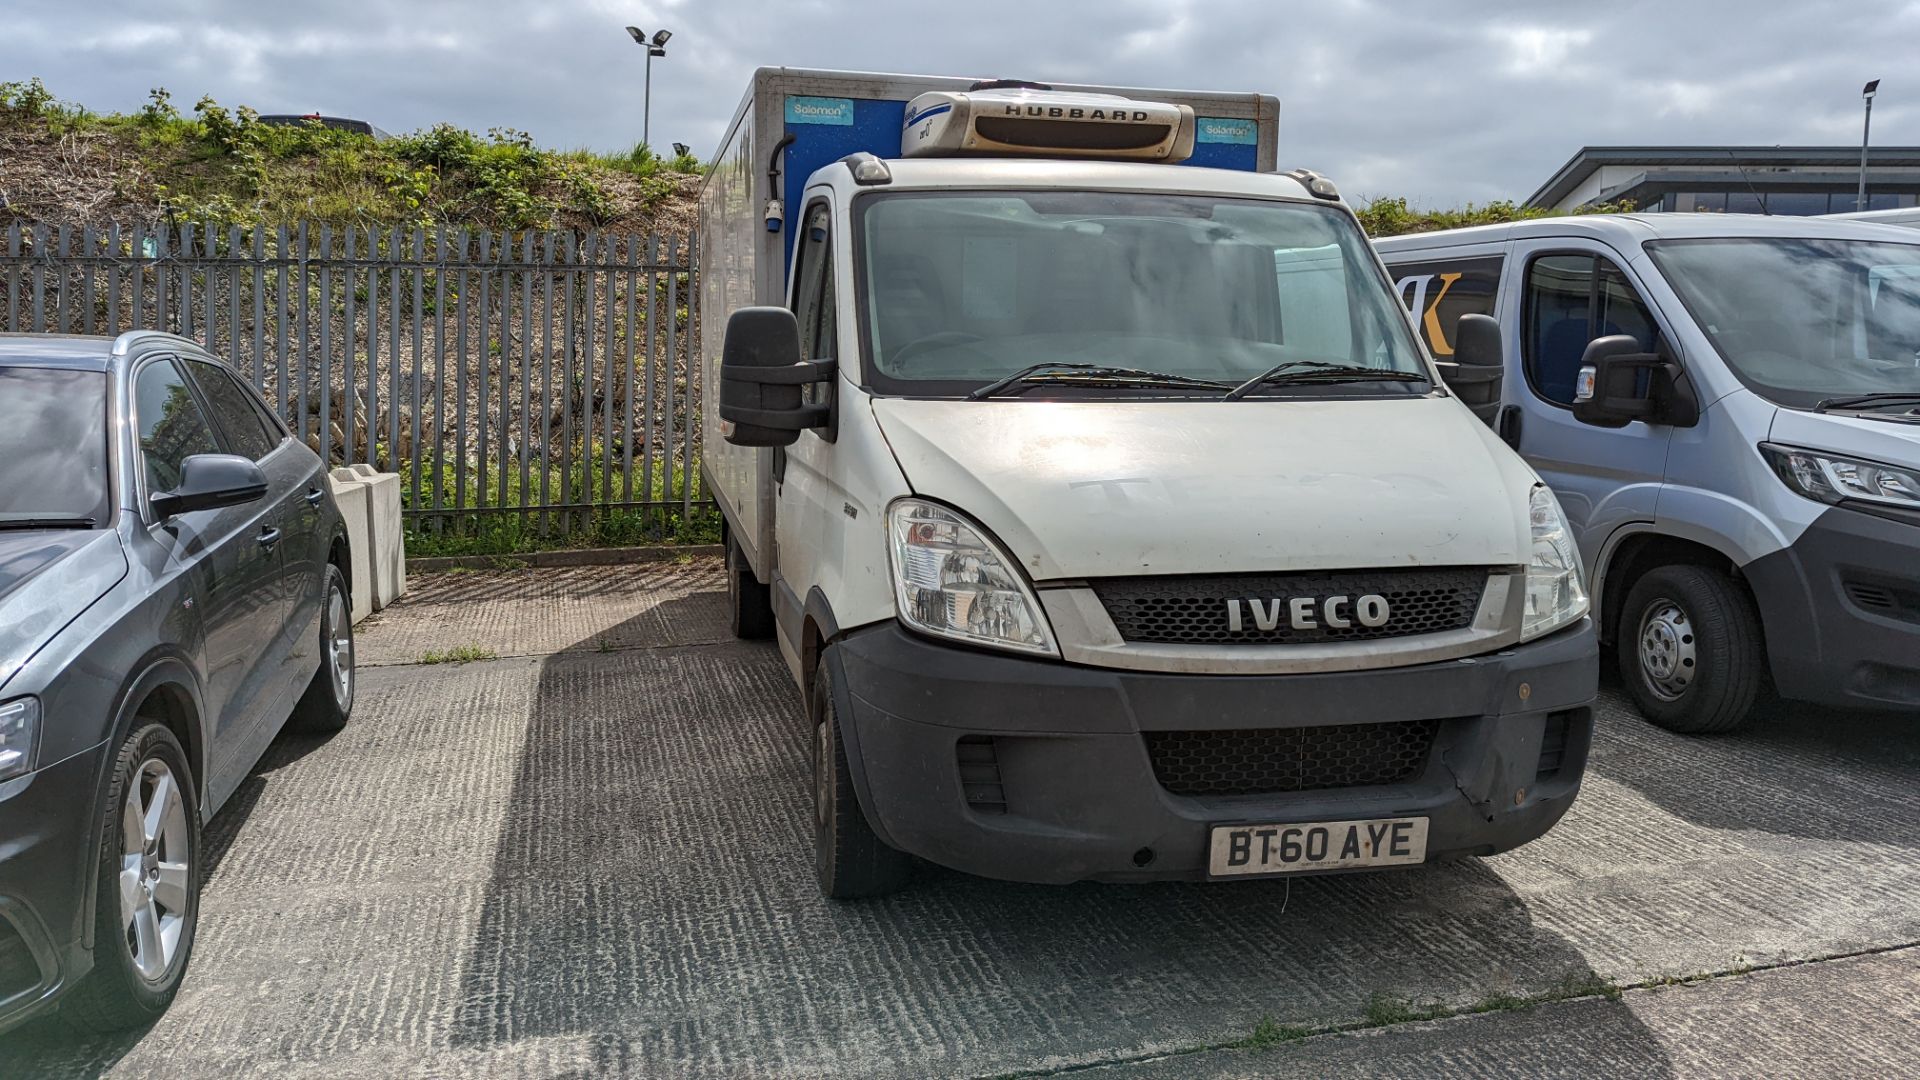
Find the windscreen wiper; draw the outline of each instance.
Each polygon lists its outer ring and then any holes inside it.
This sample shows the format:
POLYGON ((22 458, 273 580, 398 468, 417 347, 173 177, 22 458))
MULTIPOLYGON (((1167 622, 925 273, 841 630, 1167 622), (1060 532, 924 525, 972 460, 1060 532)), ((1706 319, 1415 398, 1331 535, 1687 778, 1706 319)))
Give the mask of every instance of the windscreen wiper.
POLYGON ((1920 405, 1920 393, 1910 392, 1878 392, 1853 396, 1822 399, 1814 405, 1813 412, 1824 412, 1838 408, 1842 409, 1863 406, 1909 404, 1920 405))
POLYGON ((1222 400, 1237 400, 1264 386, 1287 383, 1323 383, 1385 380, 1406 382, 1428 382, 1426 375, 1390 369, 1341 364, 1311 360, 1294 360, 1281 363, 1240 384, 1225 394, 1222 400))
POLYGON ((69 529, 92 528, 96 521, 90 517, 38 517, 36 518, 0 518, 0 530, 55 529, 69 529))
POLYGON ((1016 385, 1042 383, 1158 387, 1202 387, 1217 390, 1224 389, 1229 385, 1224 382, 1136 368, 1082 363, 1062 363, 1054 362, 1031 365, 993 382, 976 389, 967 395, 968 401, 985 399, 1016 385))

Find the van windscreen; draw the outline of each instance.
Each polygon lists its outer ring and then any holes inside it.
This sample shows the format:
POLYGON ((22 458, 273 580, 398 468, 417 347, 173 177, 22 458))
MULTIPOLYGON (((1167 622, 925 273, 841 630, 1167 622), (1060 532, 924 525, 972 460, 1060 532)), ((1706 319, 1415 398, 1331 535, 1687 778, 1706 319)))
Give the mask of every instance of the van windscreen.
POLYGON ((1806 408, 1825 400, 1876 394, 1920 393, 1920 245, 1895 242, 1804 238, 1743 237, 1654 241, 1646 244, 1657 266, 1730 368, 1748 387, 1778 404, 1806 408))
MULTIPOLYGON (((1339 210, 1310 203, 1197 195, 1083 191, 956 191, 880 193, 859 200, 857 232, 867 381, 879 392, 935 396, 957 395, 1036 364, 1091 364, 1129 367, 1232 386, 1287 361, 1426 374, 1408 325, 1357 226, 1339 210)), ((1365 393, 1419 394, 1425 383, 1368 381, 1365 393)), ((1149 391, 1155 396, 1211 396, 1218 391, 1202 386, 1149 391)), ((1319 390, 1354 394, 1356 383, 1319 390)))

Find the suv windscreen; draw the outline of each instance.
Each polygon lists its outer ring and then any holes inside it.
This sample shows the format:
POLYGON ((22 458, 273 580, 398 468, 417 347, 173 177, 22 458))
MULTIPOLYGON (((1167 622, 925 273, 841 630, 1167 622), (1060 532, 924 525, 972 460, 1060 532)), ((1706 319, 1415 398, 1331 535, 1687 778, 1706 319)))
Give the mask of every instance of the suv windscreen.
MULTIPOLYGON (((1407 323, 1357 226, 1337 209, 1307 203, 1198 195, 1076 191, 961 191, 870 195, 855 203, 867 383, 880 392, 933 397, 963 393, 1036 364, 1091 364, 1130 368, 1233 385, 1289 361, 1427 374, 1407 323)), ((1427 383, 1366 381, 1367 394, 1421 395, 1427 383)), ((1202 387, 1150 390, 1154 396, 1212 396, 1218 392, 1202 387)), ((1305 392, 1352 395, 1356 385, 1332 383, 1305 392)), ((1303 393, 1289 385, 1260 393, 1303 393)))
POLYGON ((69 527, 103 527, 109 519, 109 457, 107 431, 106 374, 98 372, 0 365, 0 528, 21 528, 34 521, 69 527))
POLYGON ((1882 393, 1920 393, 1920 244, 1829 239, 1747 238, 1654 241, 1646 245, 1657 265, 1726 362, 1748 387, 1781 405, 1810 408, 1823 399, 1882 393))

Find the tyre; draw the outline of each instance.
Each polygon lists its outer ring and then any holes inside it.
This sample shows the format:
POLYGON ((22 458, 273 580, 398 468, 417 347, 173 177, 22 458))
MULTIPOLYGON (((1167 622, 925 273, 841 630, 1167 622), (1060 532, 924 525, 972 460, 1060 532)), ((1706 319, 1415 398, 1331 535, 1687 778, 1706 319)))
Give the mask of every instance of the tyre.
POLYGON ((729 534, 725 547, 725 565, 731 630, 736 637, 748 640, 764 640, 772 637, 775 629, 769 586, 758 581, 738 545, 729 534))
POLYGON ((1765 681, 1765 658, 1757 610, 1743 586, 1728 575, 1701 566, 1677 565, 1655 568, 1639 578, 1628 593, 1616 632, 1620 673, 1643 716, 1659 726, 1678 733, 1705 734, 1735 730, 1751 716, 1765 681))
POLYGON ((177 992, 191 955, 198 912, 201 848, 197 799, 186 756, 172 733, 160 723, 138 722, 115 756, 106 799, 98 814, 99 863, 92 970, 63 1002, 59 1014, 66 1025, 83 1034, 149 1025, 165 1011, 177 992))
POLYGON ((895 892, 907 882, 912 868, 912 857, 885 845, 873 831, 858 801, 850 774, 832 689, 831 669, 823 656, 812 686, 813 747, 813 803, 816 878, 822 894, 837 901, 873 897, 895 892))
POLYGON ((355 693, 354 642, 350 598, 345 577, 339 567, 328 564, 320 630, 321 665, 293 710, 290 724, 298 730, 316 733, 334 732, 343 728, 350 718, 355 693))

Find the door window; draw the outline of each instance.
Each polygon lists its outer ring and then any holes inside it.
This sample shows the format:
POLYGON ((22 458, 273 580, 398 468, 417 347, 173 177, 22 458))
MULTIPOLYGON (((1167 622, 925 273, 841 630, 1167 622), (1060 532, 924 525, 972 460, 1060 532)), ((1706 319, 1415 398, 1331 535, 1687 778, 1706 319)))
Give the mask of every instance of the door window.
MULTIPOLYGON (((805 216, 805 230, 801 239, 794 306, 800 332, 803 359, 810 361, 836 358, 838 353, 835 320, 834 266, 831 245, 831 219, 829 207, 824 203, 814 203, 805 216)), ((811 404, 825 401, 826 384, 810 383, 804 387, 804 399, 811 404)))
POLYGON ((1622 334, 1633 337, 1644 351, 1656 350, 1659 330, 1647 305, 1639 297, 1623 272, 1610 260, 1595 255, 1566 253, 1539 256, 1528 266, 1523 322, 1523 357, 1527 379, 1537 394, 1559 405, 1572 405, 1580 363, 1587 345, 1596 338, 1622 334))
POLYGON ((278 446, 279 438, 264 425, 259 412, 248 400, 249 394, 229 373, 216 365, 203 362, 189 362, 189 368, 204 395, 213 418, 232 452, 259 461, 278 446))
POLYGON ((1471 313, 1493 315, 1504 259, 1499 256, 1481 256, 1469 258, 1394 264, 1390 267, 1398 294, 1408 306, 1423 339, 1436 360, 1451 360, 1454 353, 1454 335, 1460 316, 1471 313))
POLYGON ((211 428, 184 377, 174 362, 163 359, 146 365, 135 378, 135 406, 147 493, 151 494, 170 491, 179 485, 183 461, 191 455, 219 453, 211 428))

